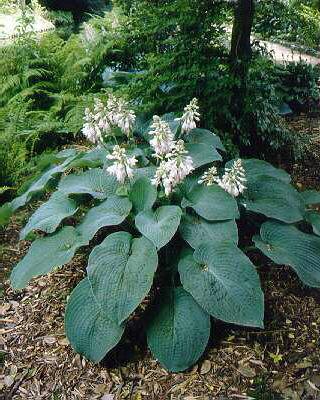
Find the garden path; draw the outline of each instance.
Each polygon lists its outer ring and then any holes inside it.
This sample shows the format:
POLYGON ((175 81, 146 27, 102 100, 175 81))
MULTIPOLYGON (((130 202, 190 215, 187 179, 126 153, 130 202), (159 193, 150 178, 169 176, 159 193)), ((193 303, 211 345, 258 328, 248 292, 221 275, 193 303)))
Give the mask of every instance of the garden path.
MULTIPOLYGON (((5 45, 9 43, 13 39, 16 34, 17 27, 19 23, 20 13, 8 14, 4 14, 0 13, 0 45, 5 45)), ((33 32, 42 32, 54 29, 55 28, 53 24, 40 15, 34 15, 35 20, 32 28, 33 32)))
POLYGON ((272 53, 274 61, 278 63, 293 62, 298 62, 301 60, 313 65, 320 64, 320 57, 312 56, 298 50, 294 50, 290 47, 269 41, 259 40, 260 44, 264 45, 266 47, 267 51, 272 53))

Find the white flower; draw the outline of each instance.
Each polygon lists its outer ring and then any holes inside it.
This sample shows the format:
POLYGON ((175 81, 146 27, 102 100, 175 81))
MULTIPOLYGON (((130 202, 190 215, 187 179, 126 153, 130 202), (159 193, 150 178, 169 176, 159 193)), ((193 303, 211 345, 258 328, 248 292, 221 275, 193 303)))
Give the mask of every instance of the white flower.
POLYGON ((175 144, 171 153, 167 153, 166 157, 173 162, 171 175, 177 185, 179 183, 188 175, 194 170, 193 161, 191 157, 187 155, 189 153, 185 150, 184 141, 179 139, 175 144))
POLYGON ((93 111, 87 108, 85 112, 83 132, 86 137, 91 141, 95 143, 99 140, 102 140, 103 135, 108 135, 113 127, 118 126, 128 137, 132 131, 136 116, 134 111, 129 109, 128 103, 123 100, 112 95, 109 95, 106 105, 98 98, 94 98, 94 104, 93 111))
POLYGON ((198 101, 195 97, 184 109, 184 113, 181 118, 176 119, 180 120, 182 124, 181 129, 182 133, 187 133, 191 130, 196 128, 196 123, 201 120, 200 119, 200 113, 197 111, 199 110, 198 101))
POLYGON ((107 172, 112 175, 116 177, 117 181, 123 184, 126 179, 132 179, 133 175, 133 170, 135 166, 138 161, 135 157, 128 157, 126 154, 126 150, 118 145, 114 146, 112 154, 107 155, 107 159, 114 160, 114 164, 107 168, 107 172))
POLYGON ((170 176, 170 163, 167 161, 161 161, 160 165, 159 166, 156 171, 156 173, 154 177, 151 181, 153 185, 158 186, 162 184, 164 188, 166 196, 169 196, 173 189, 173 183, 170 176))
POLYGON ((134 111, 129 109, 125 110, 122 110, 122 112, 118 114, 118 119, 117 124, 120 129, 128 136, 129 136, 131 131, 132 131, 136 117, 134 111))
POLYGON ((165 194, 168 196, 178 184, 182 182, 185 177, 191 173, 194 169, 193 162, 191 157, 187 155, 188 152, 184 149, 184 141, 180 140, 174 144, 171 153, 168 153, 165 160, 161 161, 160 165, 157 170, 154 178, 151 182, 156 186, 162 184, 163 188, 164 186, 165 194))
POLYGON ((247 181, 245 177, 245 171, 243 167, 241 159, 237 159, 233 164, 232 168, 226 168, 225 172, 222 178, 218 182, 219 186, 221 187, 234 197, 236 197, 243 193, 246 188, 245 183, 247 181))
POLYGON ((154 148, 156 157, 161 158, 172 150, 175 143, 174 140, 174 136, 167 122, 163 121, 160 117, 155 115, 153 118, 153 123, 151 126, 152 130, 148 133, 154 136, 150 141, 150 145, 154 148))
POLYGON ((115 124, 117 123, 118 113, 117 114, 118 104, 118 99, 112 94, 110 94, 107 100, 107 102, 106 107, 109 113, 109 117, 112 123, 115 124))
POLYGON ((87 50, 90 46, 96 44, 98 37, 97 31, 95 29, 91 24, 84 22, 83 24, 82 41, 87 50))
POLYGON ((96 122, 100 129, 101 129, 106 133, 108 133, 111 129, 108 111, 105 106, 100 99, 96 98, 94 100, 94 118, 96 122))
POLYGON ((211 186, 215 183, 221 182, 220 181, 220 179, 218 175, 217 168, 214 166, 213 166, 207 170, 201 177, 198 182, 200 184, 204 184, 207 186, 211 186))
POLYGON ((93 143, 99 143, 102 139, 102 134, 101 130, 97 124, 96 125, 95 115, 90 111, 91 110, 87 108, 85 109, 84 124, 82 130, 83 133, 86 138, 93 143))
POLYGON ((107 102, 108 116, 111 123, 112 124, 119 127, 128 137, 133 128, 136 117, 134 111, 129 109, 129 105, 124 99, 118 98, 112 95, 110 95, 107 102))

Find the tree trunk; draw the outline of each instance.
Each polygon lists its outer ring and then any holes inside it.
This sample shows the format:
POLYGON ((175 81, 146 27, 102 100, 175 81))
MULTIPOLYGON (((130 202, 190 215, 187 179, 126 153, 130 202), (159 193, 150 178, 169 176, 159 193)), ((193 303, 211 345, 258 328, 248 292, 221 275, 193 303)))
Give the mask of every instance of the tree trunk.
MULTIPOLYGON (((236 83, 234 88, 231 107, 235 121, 235 125, 233 139, 234 143, 238 146, 240 153, 245 154, 248 149, 243 145, 243 141, 241 139, 241 135, 247 127, 250 120, 250 126, 253 122, 252 115, 245 114, 245 105, 247 94, 247 81, 250 62, 252 57, 251 38, 251 33, 253 24, 255 7, 254 6, 254 0, 237 0, 235 7, 230 56, 230 61, 233 74, 236 79, 236 83)), ((251 134, 254 136, 254 142, 258 139, 255 133, 255 127, 251 126, 251 134)), ((253 145, 257 145, 257 143, 250 143, 253 145)))
POLYGON ((232 62, 236 63, 240 61, 248 62, 251 58, 252 54, 251 45, 251 34, 254 16, 255 7, 254 6, 254 0, 238 0, 235 6, 234 19, 232 34, 231 49, 230 56, 232 62))

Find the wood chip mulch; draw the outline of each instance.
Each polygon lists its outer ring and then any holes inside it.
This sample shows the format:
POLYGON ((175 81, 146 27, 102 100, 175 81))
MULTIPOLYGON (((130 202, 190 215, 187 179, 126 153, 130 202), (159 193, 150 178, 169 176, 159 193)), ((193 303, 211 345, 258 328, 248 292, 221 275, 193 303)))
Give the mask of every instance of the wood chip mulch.
MULTIPOLYGON (((64 334, 63 323, 64 305, 71 290, 82 277, 85 264, 85 256, 79 254, 67 267, 35 280, 22 292, 14 293, 5 281, 5 296, 1 311, 1 321, 0 342, 4 350, 4 367, 1 388, 6 399, 101 399, 105 400, 126 399, 186 399, 255 399, 258 393, 281 393, 291 399, 320 399, 320 292, 302 287, 295 275, 288 269, 267 264, 259 268, 266 296, 266 326, 264 331, 244 329, 219 323, 215 325, 213 339, 202 360, 191 370, 185 373, 169 374, 150 356, 143 339, 136 347, 135 333, 126 337, 114 352, 111 366, 94 365, 73 352, 64 334), (121 348, 130 349, 130 355, 126 360, 121 353, 121 348)), ((2 257, 5 271, 9 271, 25 252, 28 246, 26 242, 17 242, 20 226, 13 221, 4 234, 5 246, 2 257)))

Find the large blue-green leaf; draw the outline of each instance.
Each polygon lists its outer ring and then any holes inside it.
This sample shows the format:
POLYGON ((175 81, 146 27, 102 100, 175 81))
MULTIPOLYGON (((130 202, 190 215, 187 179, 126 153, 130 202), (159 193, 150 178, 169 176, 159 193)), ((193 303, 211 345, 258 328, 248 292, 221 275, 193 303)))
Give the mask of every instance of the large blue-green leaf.
POLYGON ((248 326, 263 327, 264 309, 263 293, 260 287, 259 278, 254 266, 235 244, 229 241, 217 242, 205 243, 201 245, 195 250, 194 254, 185 256, 180 262, 178 267, 181 281, 184 289, 190 293, 204 310, 216 318, 220 319, 229 323, 233 323, 248 326))
POLYGON ((185 137, 186 143, 185 147, 189 154, 192 158, 195 168, 211 163, 215 161, 221 161, 222 158, 217 149, 224 150, 224 148, 219 137, 215 135, 209 131, 204 129, 195 129, 188 133, 185 137))
POLYGON ((239 216, 239 212, 237 204, 234 198, 217 185, 207 186, 199 185, 195 185, 190 192, 186 194, 181 204, 183 208, 188 207, 192 208, 202 217, 210 221, 218 221, 230 219, 237 219, 239 216))
POLYGON ((311 224, 313 228, 313 232, 317 235, 320 236, 320 213, 316 211, 308 211, 305 216, 306 221, 310 223, 311 224))
POLYGON ((320 288, 320 238, 316 236, 303 233, 295 227, 274 221, 268 221, 261 226, 260 232, 260 236, 255 236, 254 240, 256 247, 260 249, 264 254, 277 264, 288 265, 292 267, 302 281, 308 286, 320 288))
POLYGON ((177 206, 162 206, 154 211, 150 210, 140 212, 135 219, 136 228, 146 237, 153 242, 155 246, 159 249, 167 244, 172 238, 176 232, 179 226, 182 213, 181 208, 177 206))
POLYGON ((204 165, 217 161, 221 161, 222 159, 221 155, 220 155, 216 149, 205 144, 201 143, 195 144, 191 144, 187 143, 186 142, 185 147, 188 152, 188 157, 189 155, 192 159, 194 168, 198 168, 204 165))
POLYGON ((22 230, 20 234, 20 239, 24 239, 29 233, 36 230, 48 233, 53 233, 59 225, 63 219, 72 215, 77 211, 77 207, 75 202, 63 193, 59 192, 55 192, 46 203, 42 204, 37 210, 31 217, 26 225, 22 230))
POLYGON ((118 185, 115 177, 111 176, 101 169, 95 168, 96 169, 91 169, 80 174, 75 174, 69 175, 62 179, 59 185, 59 191, 60 191, 69 195, 72 194, 88 194, 97 199, 104 199, 111 195, 115 194, 118 185))
POLYGON ((70 163, 69 168, 86 168, 86 167, 90 168, 101 167, 105 164, 108 152, 107 150, 103 148, 98 147, 86 152, 75 160, 70 163))
POLYGON ((210 222, 203 219, 197 216, 185 215, 182 219, 179 229, 182 236, 185 241, 189 243, 189 245, 195 249, 202 244, 206 242, 214 242, 226 240, 229 240, 237 244, 238 242, 238 229, 235 220, 230 220, 215 222, 210 222))
POLYGON ((82 235, 88 240, 91 240, 96 233, 103 227, 112 226, 117 225, 122 223, 129 214, 131 210, 132 206, 131 202, 126 198, 113 195, 99 205, 90 209, 90 210, 82 222, 77 228, 77 231, 82 235))
POLYGON ((92 287, 93 293, 98 303, 106 312, 109 318, 120 325, 136 308, 148 293, 151 287, 158 262, 157 252, 153 244, 147 239, 143 237, 139 238, 133 238, 128 232, 118 232, 110 235, 98 246, 90 254, 87 271, 89 280, 92 287))
POLYGON ((55 155, 57 158, 65 160, 63 159, 65 159, 76 156, 77 154, 77 150, 73 148, 68 148, 60 151, 56 154, 55 155))
POLYGON ((143 177, 145 177, 149 179, 151 179, 155 176, 156 170, 157 168, 154 166, 147 166, 149 167, 138 168, 134 170, 133 184, 136 180, 137 180, 143 177))
POLYGON ((186 135, 186 140, 188 143, 197 144, 204 144, 215 149, 221 150, 222 151, 226 151, 223 145, 219 136, 208 130, 204 129, 197 128, 192 130, 186 135))
POLYGON ((73 157, 68 158, 61 164, 50 167, 48 170, 32 183, 28 190, 20 196, 16 198, 11 202, 12 210, 14 211, 28 203, 32 198, 36 194, 40 192, 44 191, 50 181, 55 177, 59 175, 67 169, 72 160, 74 160, 76 156, 71 156, 73 157))
POLYGON ((151 184, 150 179, 146 177, 142 177, 137 179, 132 186, 129 197, 133 205, 135 211, 138 212, 146 210, 150 210, 154 204, 157 198, 157 190, 155 186, 151 184))
POLYGON ((307 190, 305 191, 300 193, 301 196, 306 205, 315 205, 320 204, 320 192, 315 190, 307 190))
POLYGON ((274 218, 287 223, 294 223, 303 220, 305 211, 305 207, 299 193, 291 185, 273 178, 265 176, 265 177, 250 184, 244 194, 243 204, 248 211, 262 214, 270 218, 274 218))
MULTIPOLYGON (((242 163, 245 170, 246 176, 247 181, 249 185, 254 182, 262 179, 266 176, 279 180, 285 183, 290 183, 291 179, 290 175, 282 169, 275 168, 274 166, 267 162, 262 160, 256 159, 242 159, 242 163)), ((235 160, 230 160, 225 166, 230 168, 235 160)))
POLYGON ((62 266, 72 259, 77 249, 80 247, 88 244, 87 240, 80 236, 76 229, 70 226, 66 226, 56 233, 48 237, 40 238, 33 242, 27 254, 14 268, 10 278, 12 287, 15 289, 23 289, 32 278, 51 272, 56 267, 62 266))
POLYGON ((153 354, 167 370, 174 372, 184 371, 195 363, 203 353, 207 345, 210 334, 210 317, 194 300, 182 287, 173 289, 169 289, 162 295, 158 310, 154 312, 153 317, 149 323, 147 334, 148 344, 153 354))
POLYGON ((105 310, 98 305, 93 295, 89 281, 86 277, 74 289, 71 294, 67 304, 65 316, 65 327, 66 335, 70 343, 74 350, 88 359, 96 363, 102 360, 104 357, 120 340, 124 330, 124 326, 116 324, 110 320, 105 310))

